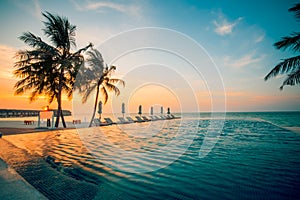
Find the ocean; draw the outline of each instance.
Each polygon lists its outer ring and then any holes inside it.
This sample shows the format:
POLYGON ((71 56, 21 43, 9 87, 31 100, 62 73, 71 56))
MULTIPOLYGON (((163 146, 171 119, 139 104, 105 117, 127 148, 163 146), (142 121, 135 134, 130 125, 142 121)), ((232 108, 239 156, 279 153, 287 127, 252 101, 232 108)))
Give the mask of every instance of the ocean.
POLYGON ((94 183, 99 185, 101 192, 94 199, 298 199, 300 195, 300 132, 290 131, 300 127, 300 112, 246 112, 244 113, 191 113, 183 113, 181 119, 130 124, 117 125, 50 132, 21 135, 5 136, 7 140, 19 147, 40 155, 53 157, 64 169, 72 177, 94 183))

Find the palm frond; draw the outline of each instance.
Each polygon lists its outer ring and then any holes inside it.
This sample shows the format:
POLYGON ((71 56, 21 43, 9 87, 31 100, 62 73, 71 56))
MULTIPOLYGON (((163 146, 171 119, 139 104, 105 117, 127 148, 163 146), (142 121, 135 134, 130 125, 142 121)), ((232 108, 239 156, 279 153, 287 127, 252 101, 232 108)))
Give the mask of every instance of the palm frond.
POLYGON ((299 69, 294 72, 288 75, 288 76, 280 88, 281 91, 285 85, 288 85, 293 86, 299 84, 300 84, 300 69, 299 69))
POLYGON ((92 49, 86 52, 87 56, 87 57, 86 61, 88 65, 92 68, 95 74, 100 74, 98 75, 102 76, 104 68, 104 61, 102 56, 100 52, 96 49, 92 49))
POLYGON ((36 36, 30 32, 25 32, 18 38, 21 40, 25 43, 32 47, 46 50, 47 51, 52 53, 53 54, 57 54, 59 53, 55 48, 43 41, 40 37, 36 36))
POLYGON ((270 78, 277 76, 279 74, 289 73, 296 70, 297 69, 299 69, 300 65, 300 55, 298 56, 292 57, 284 60, 274 67, 264 78, 264 80, 268 80, 270 78))
POLYGON ((300 3, 296 4, 295 3, 294 7, 290 8, 289 11, 291 12, 295 12, 295 15, 298 20, 300 20, 300 3))
POLYGON ((291 36, 282 37, 282 39, 274 44, 274 45, 277 49, 281 49, 286 50, 288 48, 292 49, 295 53, 296 52, 300 50, 300 34, 299 32, 295 32, 290 35, 291 36))
POLYGON ((68 19, 66 17, 62 17, 57 15, 54 15, 48 12, 42 13, 42 15, 48 20, 43 22, 45 26, 43 30, 45 35, 55 44, 57 48, 61 48, 65 51, 69 51, 71 47, 72 46, 76 47, 75 40, 75 36, 76 26, 69 23, 68 19))
POLYGON ((82 99, 82 103, 86 103, 87 100, 92 93, 95 89, 97 86, 97 84, 92 84, 94 85, 89 85, 89 86, 84 88, 86 89, 82 92, 81 91, 82 99))
POLYGON ((31 94, 30 98, 30 102, 31 102, 35 101, 38 97, 38 92, 37 91, 33 91, 31 94))
POLYGON ((113 92, 114 92, 117 97, 120 93, 120 92, 119 88, 112 84, 108 82, 107 81, 104 85, 105 89, 106 87, 108 91, 113 92))
POLYGON ((125 86, 125 81, 124 81, 120 79, 115 78, 111 78, 107 81, 110 83, 115 84, 119 84, 120 83, 124 88, 125 86))
POLYGON ((102 95, 103 99, 103 104, 106 104, 108 100, 108 93, 105 87, 101 87, 100 92, 101 90, 101 93, 103 96, 102 95))

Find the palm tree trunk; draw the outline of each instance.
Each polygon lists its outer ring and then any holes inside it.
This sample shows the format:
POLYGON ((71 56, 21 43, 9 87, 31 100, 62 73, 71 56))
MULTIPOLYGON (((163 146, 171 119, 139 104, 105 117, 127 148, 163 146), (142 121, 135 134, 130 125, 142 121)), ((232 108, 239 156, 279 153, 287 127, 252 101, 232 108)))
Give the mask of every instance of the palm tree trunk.
POLYGON ((64 118, 63 111, 61 109, 61 117, 64 129, 65 127, 66 129, 66 124, 64 118))
POLYGON ((93 113, 89 126, 90 128, 92 126, 96 111, 97 107, 99 93, 100 85, 99 83, 97 86, 96 96, 94 104, 94 108, 93 113))
POLYGON ((60 116, 61 110, 59 109, 59 105, 57 111, 56 116, 55 127, 58 128, 60 116))
POLYGON ((59 124, 59 120, 61 116, 62 119, 64 129, 65 127, 66 129, 66 125, 63 117, 62 111, 62 107, 61 103, 62 104, 61 100, 62 94, 61 96, 62 92, 62 82, 64 69, 62 67, 59 79, 58 91, 57 98, 57 105, 58 103, 57 113, 55 127, 58 128, 59 124))

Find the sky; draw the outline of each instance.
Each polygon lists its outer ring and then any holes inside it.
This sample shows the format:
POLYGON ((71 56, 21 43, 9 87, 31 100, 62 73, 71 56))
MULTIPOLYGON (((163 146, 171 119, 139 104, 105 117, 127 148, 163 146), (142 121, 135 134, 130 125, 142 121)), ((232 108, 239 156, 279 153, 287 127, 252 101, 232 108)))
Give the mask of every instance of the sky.
MULTIPOLYGON (((136 0, 120 1, 66 0, 61 1, 31 0, 1 0, 0 5, 0 23, 1 27, 0 48, 0 108, 33 109, 39 109, 48 104, 46 99, 42 97, 35 102, 30 103, 28 99, 30 93, 20 96, 14 96, 14 86, 17 80, 13 75, 14 65, 15 60, 14 55, 19 50, 29 49, 18 37, 25 31, 29 31, 48 41, 42 31, 44 17, 40 14, 45 11, 67 17, 71 23, 77 26, 76 35, 77 48, 83 47, 90 42, 101 52, 106 63, 118 66, 114 76, 123 79, 126 83, 125 89, 120 85, 121 95, 117 97, 111 95, 109 103, 104 106, 104 112, 120 112, 121 103, 125 101, 128 106, 128 112, 136 112, 139 104, 143 105, 146 113, 151 106, 155 106, 157 113, 160 106, 169 107, 175 112, 222 111, 289 111, 300 110, 300 93, 299 86, 286 86, 283 91, 279 91, 284 75, 264 82, 263 77, 282 59, 294 56, 293 52, 277 50, 273 45, 280 38, 298 30, 299 24, 292 13, 287 11, 298 1, 280 0, 271 1, 267 0, 242 1, 238 0, 219 1, 215 0, 184 0, 180 1, 164 0, 148 0, 140 1, 136 0)), ((63 108, 71 110, 80 107, 89 109, 93 103, 93 98, 85 105, 81 105, 79 95, 74 92, 74 99, 70 101, 64 98, 63 108)), ((56 107, 55 101, 49 107, 56 107)))

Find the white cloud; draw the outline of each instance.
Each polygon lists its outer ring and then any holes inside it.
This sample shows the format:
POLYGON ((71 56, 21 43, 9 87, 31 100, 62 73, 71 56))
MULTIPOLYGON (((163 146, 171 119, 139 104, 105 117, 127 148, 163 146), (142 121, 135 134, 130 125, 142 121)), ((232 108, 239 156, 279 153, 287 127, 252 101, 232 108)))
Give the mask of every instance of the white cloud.
POLYGON ((234 27, 238 25, 238 23, 244 18, 240 17, 236 20, 234 22, 230 22, 221 14, 219 15, 219 19, 218 21, 214 20, 213 23, 215 25, 215 29, 214 29, 217 34, 222 35, 222 36, 227 35, 232 33, 234 27))
POLYGON ((250 53, 243 56, 238 59, 233 59, 229 56, 226 56, 224 60, 225 65, 228 66, 235 68, 241 68, 250 64, 252 64, 260 61, 265 58, 265 55, 257 56, 254 55, 254 53, 250 53))
POLYGON ((82 11, 89 11, 91 10, 100 12, 104 12, 108 9, 114 10, 125 14, 135 16, 139 16, 141 13, 141 9, 139 6, 131 4, 125 4, 109 2, 87 2, 82 5, 79 5, 78 2, 77 2, 73 0, 74 1, 72 1, 75 6, 77 10, 82 11))
POLYGON ((255 41, 255 43, 259 43, 262 42, 265 36, 265 34, 261 34, 263 35, 258 36, 255 41))

